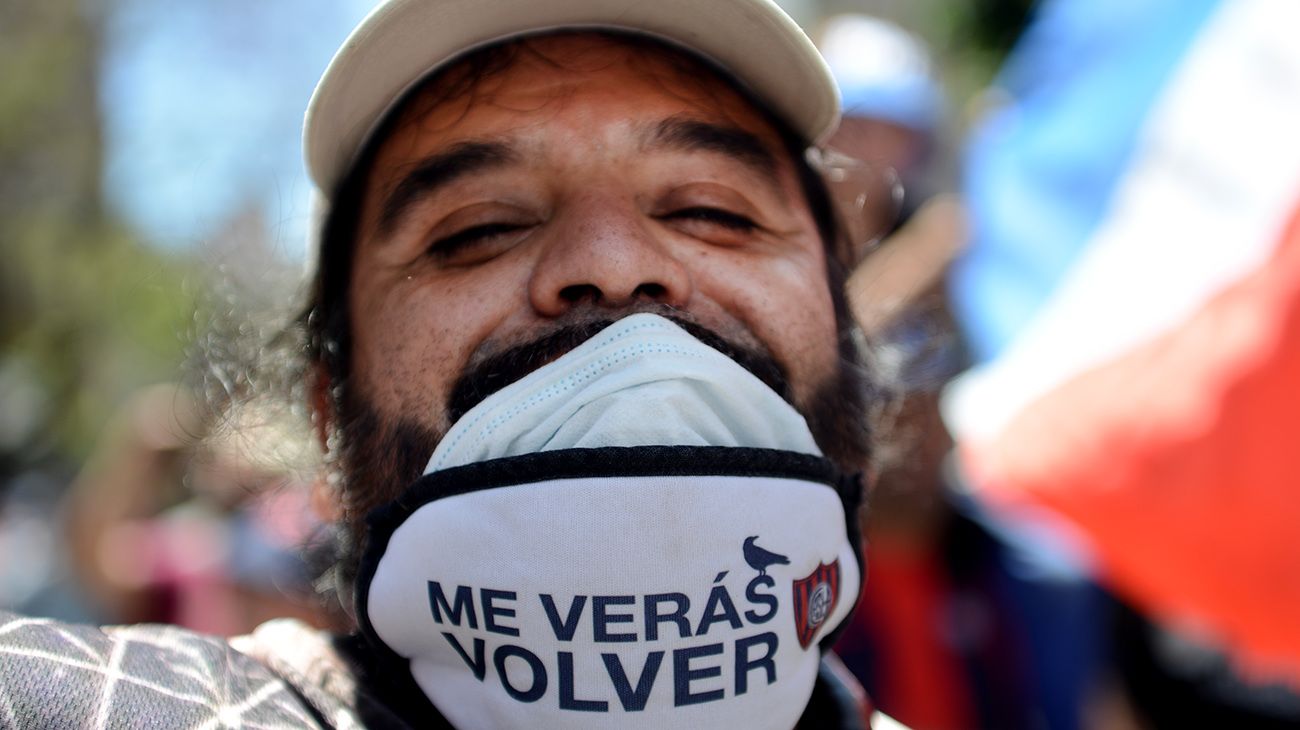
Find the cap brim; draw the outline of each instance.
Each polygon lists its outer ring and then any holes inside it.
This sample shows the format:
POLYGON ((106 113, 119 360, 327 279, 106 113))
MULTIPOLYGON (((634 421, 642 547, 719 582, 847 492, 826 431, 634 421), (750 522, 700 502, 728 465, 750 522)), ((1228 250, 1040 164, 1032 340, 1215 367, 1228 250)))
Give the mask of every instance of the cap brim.
POLYGON ((823 142, 838 122, 839 96, 826 63, 798 25, 770 0, 391 0, 380 5, 355 29, 336 54, 318 84, 306 111, 303 138, 306 167, 317 188, 329 196, 350 167, 365 141, 395 103, 419 81, 465 52, 514 37, 557 30, 590 28, 641 33, 684 47, 725 69, 812 144, 823 142))

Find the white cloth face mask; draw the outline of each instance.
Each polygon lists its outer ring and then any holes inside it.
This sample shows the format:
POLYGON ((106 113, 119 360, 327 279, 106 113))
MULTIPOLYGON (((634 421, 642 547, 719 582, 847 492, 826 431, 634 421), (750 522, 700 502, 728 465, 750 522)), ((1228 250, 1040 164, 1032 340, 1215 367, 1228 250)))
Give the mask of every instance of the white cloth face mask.
POLYGON ((673 322, 654 314, 635 314, 619 320, 570 352, 484 400, 454 424, 433 453, 426 472, 508 456, 569 448, 658 445, 740 446, 777 449, 810 454, 821 454, 803 417, 769 387, 730 358, 700 342, 673 322))
POLYGON ((660 317, 638 314, 619 321, 563 357, 493 395, 466 414, 438 447, 425 474, 399 500, 373 514, 357 592, 360 618, 366 634, 406 662, 416 683, 441 714, 458 728, 687 728, 710 727, 790 728, 798 721, 814 689, 823 642, 849 615, 861 583, 854 523, 859 485, 821 458, 802 418, 782 399, 738 365, 660 317))

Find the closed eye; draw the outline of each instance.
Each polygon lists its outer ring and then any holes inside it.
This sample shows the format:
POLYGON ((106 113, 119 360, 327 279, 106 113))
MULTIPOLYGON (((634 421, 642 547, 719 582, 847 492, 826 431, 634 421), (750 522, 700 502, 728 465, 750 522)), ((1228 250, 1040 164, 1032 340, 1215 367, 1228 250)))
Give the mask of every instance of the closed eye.
POLYGON ((510 223, 488 223, 469 227, 434 241, 429 247, 428 252, 433 257, 444 260, 465 252, 478 245, 500 236, 521 230, 528 226, 510 223))
POLYGON ((673 211, 663 216, 664 219, 675 220, 699 221, 716 225, 738 231, 751 231, 758 228, 758 224, 746 216, 718 208, 708 207, 689 207, 673 211))

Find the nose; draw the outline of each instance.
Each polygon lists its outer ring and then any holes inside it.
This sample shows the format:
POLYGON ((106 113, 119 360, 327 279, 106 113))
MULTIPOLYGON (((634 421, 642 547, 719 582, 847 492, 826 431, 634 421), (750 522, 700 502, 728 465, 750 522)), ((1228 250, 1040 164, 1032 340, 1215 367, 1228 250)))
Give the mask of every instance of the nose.
POLYGON ((692 288, 691 274, 670 248, 671 242, 658 237, 651 220, 645 217, 632 202, 591 196, 552 221, 546 244, 529 283, 532 307, 543 316, 558 317, 578 306, 595 306, 614 309, 637 303, 659 303, 683 308, 690 299, 692 288))

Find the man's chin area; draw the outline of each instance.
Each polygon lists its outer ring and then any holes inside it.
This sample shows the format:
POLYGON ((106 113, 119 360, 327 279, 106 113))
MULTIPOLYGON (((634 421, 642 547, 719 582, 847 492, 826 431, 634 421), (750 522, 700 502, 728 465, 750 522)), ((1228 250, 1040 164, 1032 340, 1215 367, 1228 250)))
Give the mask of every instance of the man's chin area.
POLYGON ((493 394, 563 356, 624 317, 640 313, 656 314, 675 323, 704 344, 720 352, 739 364, 790 403, 795 405, 785 372, 770 353, 758 347, 736 343, 697 322, 680 310, 663 305, 649 304, 613 313, 589 310, 556 324, 522 344, 500 347, 475 356, 454 385, 448 398, 447 415, 449 423, 455 423, 474 407, 493 394))
MULTIPOLYGON (((372 510, 393 501, 422 474, 445 431, 406 418, 384 416, 350 384, 344 388, 340 412, 336 466, 342 478, 342 500, 348 540, 341 563, 345 585, 349 584, 347 572, 355 570, 366 537, 365 518, 372 510)), ((862 471, 868 463, 870 436, 867 402, 873 397, 869 381, 860 367, 846 359, 837 373, 814 387, 808 403, 794 403, 782 369, 765 353, 737 346, 675 311, 653 311, 677 323, 704 343, 731 357, 787 400, 805 417, 815 440, 827 458, 847 474, 862 471)), ((508 348, 478 361, 456 384, 450 397, 446 424, 453 424, 483 399, 568 352, 630 312, 618 316, 590 317, 565 323, 522 345, 508 348)))
POLYGON ((388 418, 361 398, 349 398, 343 411, 338 436, 338 469, 342 478, 345 517, 354 535, 364 523, 366 515, 375 508, 396 499, 404 489, 421 476, 438 443, 446 433, 404 418, 388 418))
MULTIPOLYGON (((350 399, 339 422, 337 469, 341 471, 346 520, 354 527, 362 527, 367 514, 375 508, 398 498, 403 490, 422 475, 438 444, 447 432, 403 417, 387 417, 363 399, 350 399)), ((864 469, 870 457, 870 429, 867 402, 870 398, 869 386, 856 366, 845 362, 836 375, 823 381, 814 390, 810 402, 796 404, 823 454, 845 472, 854 473, 864 469)), ((539 357, 543 360, 559 357, 564 352, 558 351, 539 357)), ((605 327, 593 322, 591 328, 598 332, 605 327)), ((569 338, 571 333, 559 333, 557 339, 569 338)), ((454 424, 462 413, 447 421, 454 424)), ((574 342, 570 349, 586 339, 574 342)))
POLYGON ((815 387, 810 403, 797 406, 807 423, 815 441, 825 456, 846 474, 864 473, 871 462, 873 433, 870 414, 873 402, 879 397, 878 387, 859 365, 846 360, 842 361, 837 373, 815 387))

